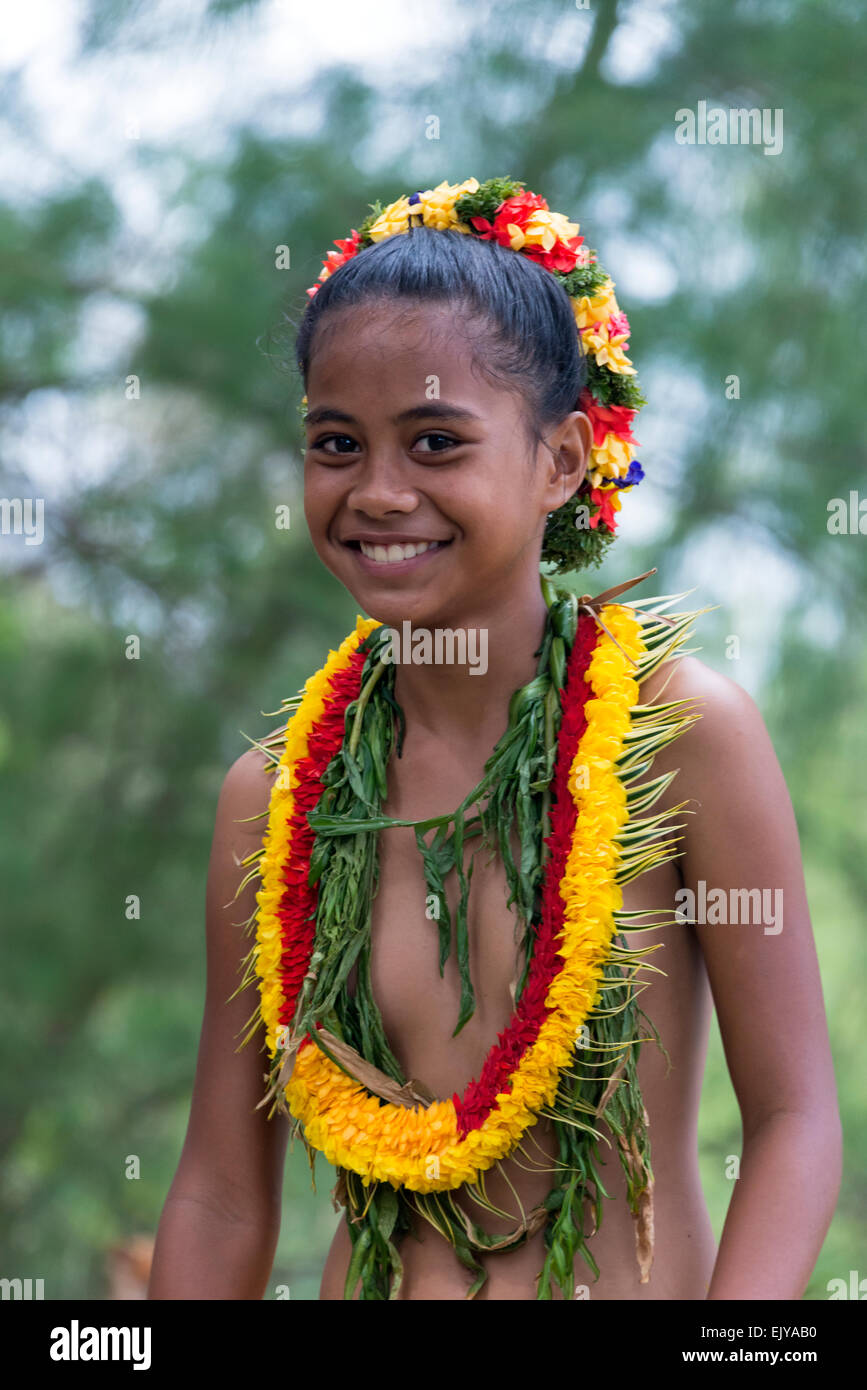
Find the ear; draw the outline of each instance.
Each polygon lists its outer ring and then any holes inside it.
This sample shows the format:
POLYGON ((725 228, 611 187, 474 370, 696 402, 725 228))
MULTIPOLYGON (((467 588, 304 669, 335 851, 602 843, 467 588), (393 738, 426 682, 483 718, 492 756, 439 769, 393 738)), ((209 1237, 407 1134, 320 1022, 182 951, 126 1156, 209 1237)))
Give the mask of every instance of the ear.
POLYGON ((580 411, 573 411, 545 436, 544 454, 547 470, 547 486, 550 503, 548 510, 553 511, 559 508, 574 495, 584 480, 588 468, 593 440, 593 427, 587 415, 580 411))

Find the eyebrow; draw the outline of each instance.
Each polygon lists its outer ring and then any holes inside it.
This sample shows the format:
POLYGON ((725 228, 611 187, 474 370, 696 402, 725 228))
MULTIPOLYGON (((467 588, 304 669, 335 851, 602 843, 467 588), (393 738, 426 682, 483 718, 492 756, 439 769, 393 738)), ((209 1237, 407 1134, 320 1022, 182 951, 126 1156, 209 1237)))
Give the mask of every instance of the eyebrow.
MULTIPOLYGON (((409 420, 432 419, 452 419, 478 422, 480 417, 468 409, 442 401, 431 401, 421 405, 412 407, 391 418, 393 424, 399 424, 409 420)), ((326 421, 356 425, 360 423, 350 414, 330 406, 320 406, 308 412, 304 417, 304 424, 311 427, 326 421)))

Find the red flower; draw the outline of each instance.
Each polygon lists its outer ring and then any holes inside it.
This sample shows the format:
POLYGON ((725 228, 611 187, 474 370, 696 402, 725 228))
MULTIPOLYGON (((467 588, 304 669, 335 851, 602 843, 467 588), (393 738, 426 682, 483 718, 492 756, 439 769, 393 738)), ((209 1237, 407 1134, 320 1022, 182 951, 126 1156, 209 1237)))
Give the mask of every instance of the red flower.
POLYGON ((582 236, 576 236, 565 242, 558 240, 549 252, 545 252, 541 247, 533 246, 524 248, 524 252, 529 258, 539 261, 546 269, 566 274, 572 271, 575 267, 577 260, 578 249, 584 240, 582 236))
MULTIPOLYGON (((321 278, 327 278, 342 265, 358 253, 361 248, 361 237, 357 230, 352 229, 350 237, 345 239, 335 239, 334 244, 339 248, 337 252, 330 251, 323 262, 323 266, 330 274, 321 278)), ((306 290, 307 295, 312 298, 318 291, 321 285, 317 284, 306 290)))
MULTIPOLYGON (((468 220, 477 231, 481 239, 493 239, 506 248, 511 245, 512 234, 509 230, 510 223, 525 231, 534 211, 550 211, 545 199, 531 192, 525 192, 506 199, 497 210, 493 223, 482 217, 473 217, 468 220)), ((574 269, 579 247, 585 239, 577 235, 565 242, 559 239, 549 251, 538 245, 524 245, 520 253, 540 263, 548 270, 567 273, 574 269)))
POLYGON ((610 490, 602 490, 598 488, 593 488, 590 494, 591 500, 599 506, 600 510, 590 518, 589 525, 591 529, 595 529, 601 521, 612 532, 616 531, 616 517, 613 507, 613 499, 616 494, 610 490))
POLYGON ((531 214, 535 210, 548 210, 548 205, 545 199, 530 192, 525 192, 506 199, 499 207, 495 215, 493 224, 483 217, 471 217, 470 222, 479 232, 481 239, 494 239, 501 245, 508 247, 511 241, 511 234, 508 230, 508 223, 515 224, 523 230, 526 226, 531 214))
POLYGON ((599 403, 588 389, 584 387, 579 398, 582 411, 588 416, 593 426, 594 446, 598 447, 603 444, 607 433, 612 432, 623 441, 635 444, 639 443, 631 434, 631 425, 638 411, 620 406, 605 406, 599 403))
MULTIPOLYGON (((279 972, 284 996, 277 1018, 281 1025, 291 1025, 314 944, 316 912, 319 894, 319 883, 311 887, 308 881, 310 859, 315 837, 307 819, 308 812, 314 809, 322 793, 322 778, 332 758, 340 748, 343 738, 346 707, 359 693, 365 654, 355 651, 347 667, 337 670, 330 679, 324 712, 308 735, 308 753, 296 763, 297 786, 293 793, 289 850, 281 875, 284 889, 276 914, 280 922, 282 951, 279 972)), ((299 1050, 308 1045, 309 1039, 304 1038, 299 1050)))
POLYGON ((459 1138, 464 1138, 469 1131, 480 1128, 496 1104, 497 1094, 510 1089, 510 1078, 526 1052, 535 1042, 542 1024, 550 1012, 545 1001, 551 982, 564 966, 564 959, 556 950, 562 939, 565 905, 559 889, 571 849, 577 810, 567 782, 574 757, 587 725, 585 705, 592 692, 585 678, 598 638, 595 621, 582 614, 567 665, 562 702, 562 715, 553 780, 550 819, 551 832, 546 838, 549 854, 543 881, 540 921, 534 926, 534 948, 527 982, 507 1028, 498 1037, 498 1045, 489 1053, 478 1079, 470 1082, 461 1098, 453 1094, 459 1138))

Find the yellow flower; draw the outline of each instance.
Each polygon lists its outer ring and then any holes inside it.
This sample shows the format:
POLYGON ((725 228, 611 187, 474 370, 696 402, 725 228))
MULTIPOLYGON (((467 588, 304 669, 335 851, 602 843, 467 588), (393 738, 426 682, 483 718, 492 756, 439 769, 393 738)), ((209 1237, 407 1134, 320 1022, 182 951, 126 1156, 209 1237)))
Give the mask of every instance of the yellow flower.
POLYGON ((543 209, 534 209, 523 230, 511 223, 509 230, 514 232, 511 244, 514 249, 519 250, 525 245, 536 245, 549 252, 559 240, 566 243, 579 234, 580 224, 571 222, 565 215, 543 209))
POLYGON ((628 472, 632 456, 631 446, 612 432, 609 432, 601 445, 593 447, 591 451, 591 466, 587 473, 594 487, 598 487, 603 479, 624 478, 628 472))
POLYGON ((470 227, 459 221, 453 205, 464 194, 478 191, 479 182, 473 177, 460 184, 450 185, 444 181, 434 189, 421 192, 419 201, 411 204, 408 196, 404 195, 386 208, 369 228, 369 235, 374 242, 378 242, 390 236, 408 231, 410 217, 420 215, 424 225, 440 230, 455 228, 464 232, 470 232, 470 227))
POLYGON ((591 297, 587 296, 573 297, 572 301, 577 327, 581 329, 587 328, 597 321, 605 322, 612 314, 620 312, 613 292, 615 283, 609 279, 600 288, 596 295, 591 297))
POLYGON ((440 230, 454 228, 467 233, 471 231, 469 225, 460 221, 455 211, 455 203, 461 197, 478 190, 479 184, 477 179, 471 178, 460 184, 450 185, 444 181, 433 190, 428 190, 421 195, 423 221, 425 225, 440 230))
POLYGON ((629 339, 627 334, 609 336, 608 321, 601 321, 592 325, 581 337, 586 352, 594 352, 598 366, 606 366, 612 371, 626 375, 635 375, 636 371, 620 345, 629 339))
POLYGON ((403 196, 391 204, 381 213, 368 230, 368 234, 375 243, 397 234, 408 231, 409 202, 407 196, 403 196))

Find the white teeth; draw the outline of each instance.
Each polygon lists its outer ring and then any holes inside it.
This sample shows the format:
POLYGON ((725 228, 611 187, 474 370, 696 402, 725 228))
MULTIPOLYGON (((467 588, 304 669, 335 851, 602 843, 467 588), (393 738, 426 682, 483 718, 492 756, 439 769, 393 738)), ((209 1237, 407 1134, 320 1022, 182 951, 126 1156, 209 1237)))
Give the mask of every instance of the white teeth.
POLYGON ((373 545, 361 540, 360 547, 363 554, 379 563, 395 563, 425 552, 429 548, 438 546, 438 542, 427 542, 403 544, 392 544, 387 547, 383 545, 373 545))

